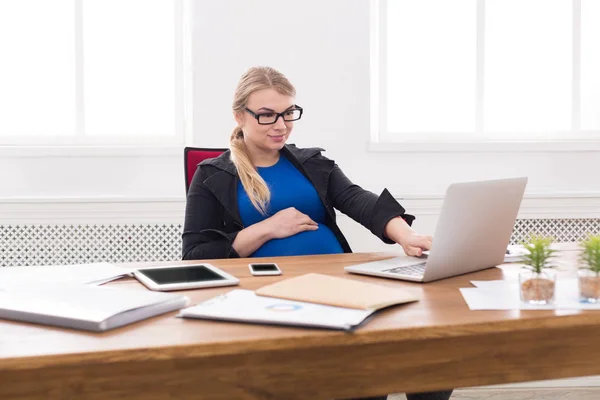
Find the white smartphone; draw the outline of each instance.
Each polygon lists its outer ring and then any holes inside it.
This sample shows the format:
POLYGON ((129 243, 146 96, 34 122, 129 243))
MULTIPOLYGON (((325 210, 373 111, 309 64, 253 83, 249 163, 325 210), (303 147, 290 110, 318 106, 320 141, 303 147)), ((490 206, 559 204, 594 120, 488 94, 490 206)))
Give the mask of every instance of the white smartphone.
POLYGON ((133 272, 134 277, 148 288, 157 291, 166 291, 213 287, 237 285, 240 280, 210 264, 196 264, 194 265, 183 265, 152 267, 139 269, 133 272))
POLYGON ((252 275, 258 276, 281 275, 282 273, 280 269, 277 264, 273 263, 250 263, 249 268, 252 275))

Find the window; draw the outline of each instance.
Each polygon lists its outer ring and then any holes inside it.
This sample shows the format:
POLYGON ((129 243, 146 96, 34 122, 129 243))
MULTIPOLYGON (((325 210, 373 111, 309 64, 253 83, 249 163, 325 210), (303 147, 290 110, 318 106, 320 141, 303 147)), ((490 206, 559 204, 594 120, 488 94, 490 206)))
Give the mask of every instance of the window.
POLYGON ((0 112, 0 144, 66 145, 93 144, 146 144, 183 143, 183 63, 182 0, 1 0, 0 5, 0 112))
POLYGON ((600 0, 373 0, 372 138, 374 142, 442 142, 557 141, 600 140, 600 24, 600 0))

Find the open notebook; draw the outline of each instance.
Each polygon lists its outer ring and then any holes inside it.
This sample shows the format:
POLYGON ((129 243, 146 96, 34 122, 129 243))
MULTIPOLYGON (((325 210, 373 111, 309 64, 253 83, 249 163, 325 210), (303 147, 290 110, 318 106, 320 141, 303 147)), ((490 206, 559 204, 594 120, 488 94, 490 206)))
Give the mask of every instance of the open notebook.
POLYGON ((78 285, 64 283, 48 285, 44 285, 38 284, 0 286, 0 318, 26 322, 99 332, 115 328, 158 315, 183 308, 189 304, 189 299, 182 295, 148 291, 106 287, 78 285))
POLYGON ((309 274, 293 278, 259 289, 256 293, 249 290, 237 289, 194 306, 182 310, 178 316, 189 318, 232 321, 267 324, 325 328, 331 329, 352 330, 361 324, 377 310, 392 305, 415 301, 417 298, 401 289, 392 289, 385 286, 316 274, 309 274))

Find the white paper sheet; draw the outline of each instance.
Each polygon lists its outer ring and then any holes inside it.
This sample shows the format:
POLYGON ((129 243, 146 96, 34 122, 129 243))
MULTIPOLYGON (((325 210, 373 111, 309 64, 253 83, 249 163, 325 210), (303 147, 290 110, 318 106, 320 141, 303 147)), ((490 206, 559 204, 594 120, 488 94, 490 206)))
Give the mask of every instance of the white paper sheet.
POLYGON ((134 270, 118 267, 108 263, 95 263, 93 264, 61 265, 45 266, 9 267, 4 267, 0 268, 0 287, 28 284, 29 283, 44 283, 48 284, 59 283, 85 284, 98 285, 117 279, 132 272, 134 270))
POLYGON ((461 288, 460 290, 467 304, 471 310, 516 310, 573 309, 600 310, 600 304, 581 303, 579 300, 579 291, 577 279, 559 279, 556 283, 555 304, 539 306, 535 305, 530 305, 520 301, 518 282, 501 280, 491 281, 470 281, 476 288, 461 288))
MULTIPOLYGON (((507 253, 504 260, 505 263, 518 263, 522 261, 524 257, 523 256, 528 252, 523 245, 509 245, 507 248, 507 253)), ((550 248, 557 251, 561 252, 580 251, 581 249, 578 243, 572 242, 568 242, 564 243, 555 243, 551 244, 550 248)), ((569 267, 568 263, 563 265, 563 263, 559 260, 554 260, 557 267, 569 267)))

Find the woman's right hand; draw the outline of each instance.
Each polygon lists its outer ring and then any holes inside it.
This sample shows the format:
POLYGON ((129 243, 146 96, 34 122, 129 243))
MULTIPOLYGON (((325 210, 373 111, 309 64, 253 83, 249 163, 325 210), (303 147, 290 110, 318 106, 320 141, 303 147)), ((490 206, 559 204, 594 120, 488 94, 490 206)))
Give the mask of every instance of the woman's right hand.
POLYGON ((263 221, 269 228, 271 239, 279 239, 289 237, 304 231, 313 231, 318 229, 318 224, 307 215, 292 207, 279 211, 279 212, 263 221))

